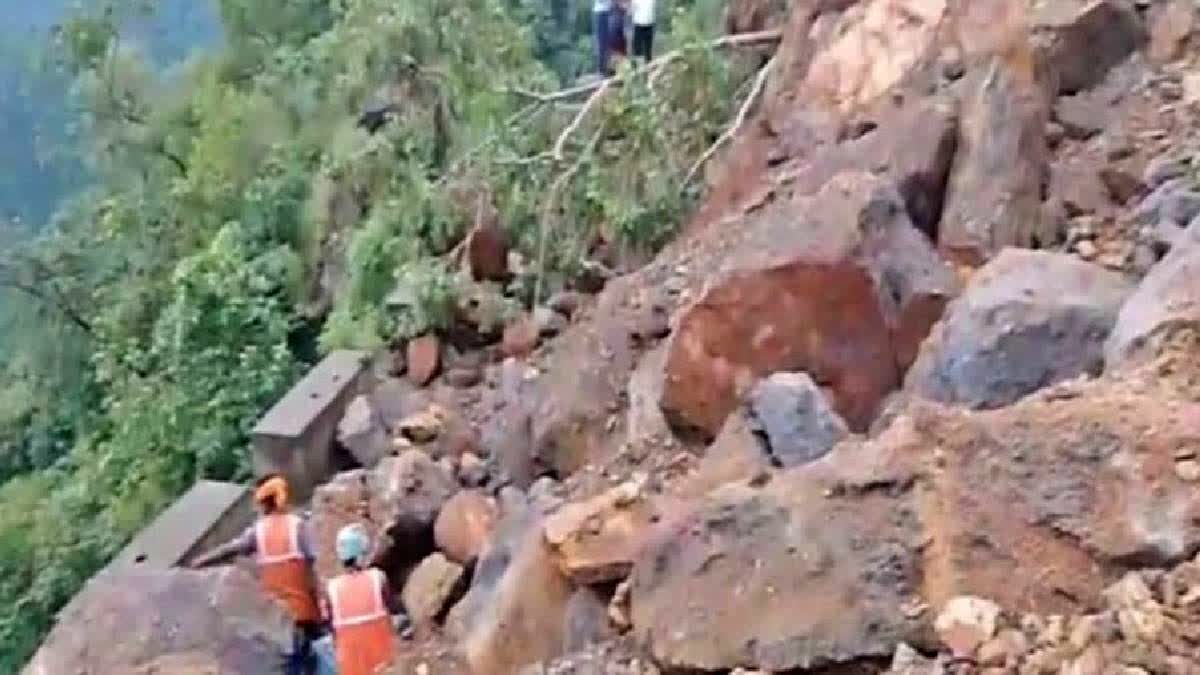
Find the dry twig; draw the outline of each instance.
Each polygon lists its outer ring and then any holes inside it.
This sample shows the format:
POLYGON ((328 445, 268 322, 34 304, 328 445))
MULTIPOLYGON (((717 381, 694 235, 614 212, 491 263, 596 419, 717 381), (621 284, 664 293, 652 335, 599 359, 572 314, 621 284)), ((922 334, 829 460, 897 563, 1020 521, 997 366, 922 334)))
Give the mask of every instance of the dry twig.
POLYGON ((697 159, 688 172, 683 182, 684 187, 690 184, 703 165, 727 142, 732 139, 737 132, 744 124, 755 103, 765 86, 766 80, 775 62, 775 57, 772 57, 757 74, 754 79, 752 88, 738 111, 737 115, 728 127, 704 153, 697 159))

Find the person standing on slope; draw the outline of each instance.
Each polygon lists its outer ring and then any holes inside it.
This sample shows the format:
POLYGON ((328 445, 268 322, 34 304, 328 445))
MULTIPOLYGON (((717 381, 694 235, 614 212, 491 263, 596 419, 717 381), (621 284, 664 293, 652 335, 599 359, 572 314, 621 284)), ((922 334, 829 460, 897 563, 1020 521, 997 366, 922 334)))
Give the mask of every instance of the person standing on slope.
POLYGON ((609 30, 611 9, 613 0, 593 0, 593 26, 596 54, 596 72, 602 76, 606 75, 609 70, 609 61, 610 37, 609 30))
POLYGON ((633 27, 632 42, 632 49, 634 58, 639 58, 646 62, 652 60, 653 43, 656 19, 656 0, 632 0, 632 8, 631 15, 633 27))
POLYGON ((337 557, 345 569, 344 573, 328 582, 323 608, 332 625, 338 675, 375 675, 392 662, 395 655, 395 635, 391 615, 403 613, 382 571, 364 564, 368 552, 368 536, 363 526, 355 524, 343 527, 338 533, 336 541, 337 557))
POLYGON ((314 557, 308 522, 299 515, 289 512, 289 485, 281 475, 271 475, 259 480, 253 497, 260 510, 260 517, 241 536, 195 559, 191 564, 192 568, 198 569, 226 562, 237 556, 255 556, 260 581, 266 593, 280 603, 290 615, 294 623, 292 652, 287 656, 285 671, 286 675, 310 675, 315 667, 311 645, 323 631, 313 572, 314 557))

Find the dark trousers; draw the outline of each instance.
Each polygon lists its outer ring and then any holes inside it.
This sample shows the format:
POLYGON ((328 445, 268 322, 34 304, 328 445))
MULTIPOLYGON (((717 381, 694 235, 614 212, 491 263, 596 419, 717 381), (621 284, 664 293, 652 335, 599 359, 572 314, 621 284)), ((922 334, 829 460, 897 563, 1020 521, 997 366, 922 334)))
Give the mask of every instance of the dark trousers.
POLYGON ((321 637, 324 631, 322 624, 306 622, 294 624, 292 634, 292 647, 290 653, 285 656, 284 675, 311 675, 316 671, 315 655, 312 644, 321 637))
POLYGON ((610 11, 597 12, 593 11, 593 25, 596 53, 596 71, 602 74, 607 72, 609 57, 608 59, 610 44, 609 33, 610 11))
POLYGON ((653 24, 644 26, 635 24, 633 28, 632 47, 634 57, 643 59, 648 62, 652 59, 653 43, 655 28, 653 24))

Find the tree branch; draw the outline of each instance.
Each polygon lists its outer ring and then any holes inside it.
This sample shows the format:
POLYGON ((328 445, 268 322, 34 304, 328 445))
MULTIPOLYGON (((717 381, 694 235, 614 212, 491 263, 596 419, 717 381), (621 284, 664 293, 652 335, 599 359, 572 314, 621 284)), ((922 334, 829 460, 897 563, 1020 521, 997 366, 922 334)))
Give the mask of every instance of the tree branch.
POLYGON ((575 162, 557 177, 550 188, 545 201, 546 205, 540 225, 537 267, 533 300, 534 305, 539 303, 544 279, 546 250, 549 231, 548 223, 551 214, 556 207, 559 194, 567 183, 578 173, 585 163, 592 155, 602 137, 605 130, 605 125, 601 124, 579 155, 575 162))
POLYGON ((749 93, 739 109, 737 115, 727 128, 705 152, 697 159, 688 172, 683 182, 683 187, 689 185, 702 167, 725 143, 732 139, 745 122, 750 112, 765 86, 766 79, 775 62, 774 55, 759 71, 753 81, 753 85, 749 93))
POLYGON ((577 131, 588 114, 604 96, 613 78, 604 81, 591 95, 570 123, 558 137, 551 153, 555 161, 562 161, 565 146, 570 137, 577 131))
MULTIPOLYGON (((582 95, 623 81, 629 77, 640 73, 658 70, 683 56, 686 50, 678 49, 667 53, 645 64, 611 77, 553 92, 541 93, 518 88, 512 88, 505 90, 510 93, 532 99, 541 103, 547 103, 582 95)), ((782 33, 779 29, 727 35, 709 42, 706 46, 713 49, 745 47, 774 43, 780 41, 782 33)))

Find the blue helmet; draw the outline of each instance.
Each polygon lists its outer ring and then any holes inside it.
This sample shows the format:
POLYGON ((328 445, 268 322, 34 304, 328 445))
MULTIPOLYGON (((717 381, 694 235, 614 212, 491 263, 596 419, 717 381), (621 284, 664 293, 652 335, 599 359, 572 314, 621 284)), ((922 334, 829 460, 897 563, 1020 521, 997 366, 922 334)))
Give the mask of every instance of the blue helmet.
POLYGON ((369 543, 369 537, 365 528, 360 524, 353 524, 342 527, 339 531, 336 540, 336 551, 339 561, 347 565, 357 563, 366 555, 369 543))

